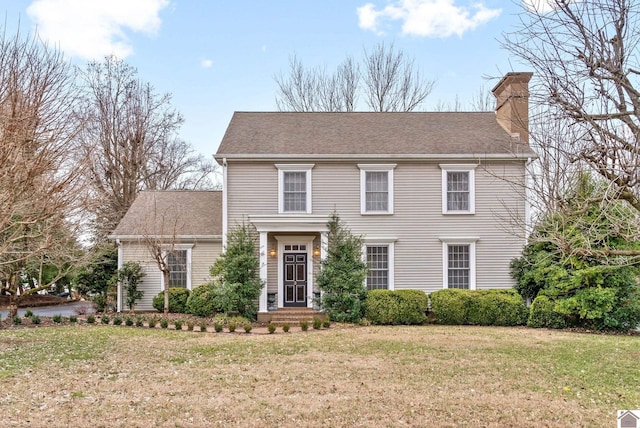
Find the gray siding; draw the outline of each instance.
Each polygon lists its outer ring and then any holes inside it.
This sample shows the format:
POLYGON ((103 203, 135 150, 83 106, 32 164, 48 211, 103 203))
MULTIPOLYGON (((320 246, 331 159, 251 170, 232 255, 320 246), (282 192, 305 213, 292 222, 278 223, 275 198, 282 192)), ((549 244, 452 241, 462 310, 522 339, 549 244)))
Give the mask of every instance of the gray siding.
MULTIPOLYGON (((146 275, 143 279, 140 289, 144 292, 143 298, 138 301, 135 308, 138 311, 147 311, 154 310, 152 304, 152 300, 162 289, 161 273, 145 245, 136 241, 122 241, 123 251, 123 262, 132 261, 139 263, 143 268, 146 275)), ((220 241, 201 241, 193 243, 191 254, 191 283, 193 288, 210 280, 209 269, 219 256, 222 250, 222 246, 220 241)), ((123 299, 123 311, 128 311, 123 299)))
MULTIPOLYGON (((357 164, 370 162, 316 162, 312 172, 312 215, 329 215, 335 210, 355 234, 363 235, 367 239, 377 237, 395 237, 395 289, 419 289, 430 292, 443 287, 441 237, 477 237, 476 250, 476 264, 477 288, 506 288, 514 286, 509 274, 509 261, 519 254, 524 243, 521 230, 524 223, 525 203, 522 185, 524 181, 524 162, 495 162, 479 165, 475 170, 475 215, 442 215, 441 173, 440 164, 463 162, 400 161, 379 163, 397 163, 394 173, 394 215, 360 215, 360 171, 357 164), (509 217, 515 217, 521 221, 515 229, 509 217)), ((249 215, 274 215, 278 213, 278 173, 274 164, 283 162, 254 162, 233 160, 229 162, 227 174, 228 226, 241 221, 249 215)), ((275 291, 277 274, 274 258, 268 257, 268 273, 269 291, 275 291)), ((269 249, 276 244, 275 239, 269 238, 269 249)))

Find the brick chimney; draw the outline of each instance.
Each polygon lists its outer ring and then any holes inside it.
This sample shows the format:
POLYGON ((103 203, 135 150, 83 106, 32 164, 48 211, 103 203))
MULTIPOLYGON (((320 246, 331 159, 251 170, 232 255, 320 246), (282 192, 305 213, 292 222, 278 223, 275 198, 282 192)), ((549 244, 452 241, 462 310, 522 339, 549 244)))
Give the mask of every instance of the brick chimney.
POLYGON ((510 72, 505 75, 492 90, 493 93, 496 98, 496 110, 497 122, 510 134, 517 134, 522 142, 528 144, 529 137, 528 124, 528 101, 529 95, 528 84, 533 74, 530 72, 510 72))

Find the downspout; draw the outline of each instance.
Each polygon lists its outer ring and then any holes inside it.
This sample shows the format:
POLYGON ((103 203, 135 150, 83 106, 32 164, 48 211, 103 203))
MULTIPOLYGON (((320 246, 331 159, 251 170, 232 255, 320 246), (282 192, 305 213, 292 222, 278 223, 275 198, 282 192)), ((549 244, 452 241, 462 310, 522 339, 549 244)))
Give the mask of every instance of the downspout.
MULTIPOLYGON (((120 239, 116 239, 116 243, 118 247, 118 253, 117 251, 118 256, 117 265, 118 270, 122 270, 124 261, 123 263, 124 252, 122 243, 120 239)), ((122 312, 122 285, 119 280, 117 283, 117 301, 116 308, 117 312, 122 312)))
POLYGON ((227 161, 226 157, 222 159, 223 177, 223 182, 222 205, 222 250, 226 249, 227 229, 227 224, 228 220, 227 216, 228 204, 228 189, 227 182, 228 178, 227 169, 227 161))

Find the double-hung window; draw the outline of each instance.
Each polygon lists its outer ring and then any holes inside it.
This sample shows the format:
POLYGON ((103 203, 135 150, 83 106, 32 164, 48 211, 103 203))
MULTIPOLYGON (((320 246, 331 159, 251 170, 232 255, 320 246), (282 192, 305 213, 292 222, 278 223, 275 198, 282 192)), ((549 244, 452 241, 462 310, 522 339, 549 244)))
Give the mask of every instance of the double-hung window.
POLYGON ((279 184, 279 193, 278 197, 279 203, 279 213, 311 213, 311 170, 314 164, 278 164, 279 184))
POLYGON ((394 243, 395 239, 389 238, 385 239, 384 238, 365 243, 364 254, 366 258, 366 262, 368 269, 366 281, 367 290, 384 289, 394 290, 394 243))
POLYGON ((440 165, 442 172, 442 208, 443 214, 475 214, 475 164, 459 164, 457 165, 440 165))
POLYGON ((443 245, 443 270, 444 288, 471 289, 476 289, 475 256, 476 238, 441 238, 443 245))
MULTIPOLYGON (((168 246, 164 251, 164 255, 167 266, 169 270, 169 287, 178 287, 190 289, 192 288, 191 279, 191 265, 192 249, 193 245, 189 244, 177 244, 172 246, 168 246)), ((164 276, 162 276, 162 289, 164 289, 164 276)))
POLYGON ((359 164, 361 179, 361 214, 393 214, 393 172, 396 164, 359 164))

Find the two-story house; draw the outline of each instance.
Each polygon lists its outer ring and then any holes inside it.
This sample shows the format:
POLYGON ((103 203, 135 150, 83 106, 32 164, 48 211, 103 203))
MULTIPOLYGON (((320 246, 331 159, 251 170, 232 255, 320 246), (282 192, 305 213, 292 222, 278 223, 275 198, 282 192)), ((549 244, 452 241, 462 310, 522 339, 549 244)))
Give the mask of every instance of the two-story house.
POLYGON ((259 299, 260 318, 267 321, 270 309, 290 307, 312 307, 318 291, 314 281, 327 246, 327 221, 335 211, 353 233, 364 237, 363 253, 369 267, 366 285, 367 289, 415 289, 430 292, 445 288, 487 289, 512 287, 514 283, 509 274, 509 261, 520 254, 524 244, 527 213, 525 164, 536 155, 528 146, 528 84, 532 73, 509 73, 492 89, 496 99, 496 112, 325 113, 263 112, 238 112, 234 114, 215 156, 223 169, 222 220, 223 235, 232 226, 244 221, 253 224, 259 233, 260 275, 266 285, 259 299))

